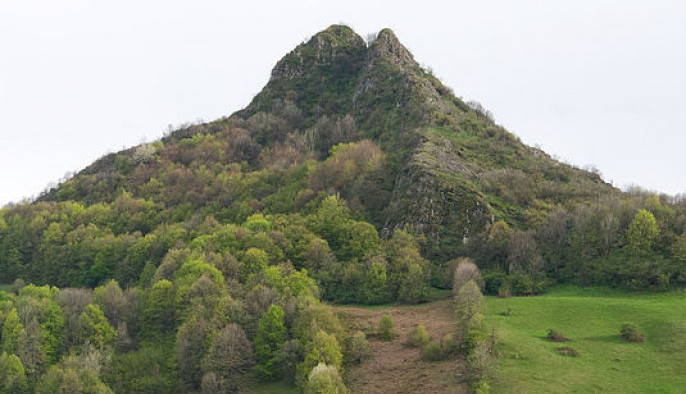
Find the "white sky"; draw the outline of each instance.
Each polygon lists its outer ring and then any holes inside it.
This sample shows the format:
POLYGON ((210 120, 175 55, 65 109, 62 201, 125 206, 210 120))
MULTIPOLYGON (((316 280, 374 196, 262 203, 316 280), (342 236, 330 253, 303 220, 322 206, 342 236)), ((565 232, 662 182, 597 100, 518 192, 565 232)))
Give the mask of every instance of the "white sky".
POLYGON ((478 100, 495 115, 497 121, 526 141, 577 165, 595 164, 607 180, 620 187, 632 183, 671 194, 686 192, 686 173, 682 165, 686 136, 686 1, 577 0, 573 1, 347 1, 330 4, 320 1, 216 1, 6 0, 0 8, 0 205, 37 194, 50 182, 81 168, 108 152, 161 137, 167 125, 219 118, 245 106, 267 81, 273 64, 299 43, 333 23, 347 23, 363 36, 390 26, 419 62, 426 65, 461 97, 478 100))

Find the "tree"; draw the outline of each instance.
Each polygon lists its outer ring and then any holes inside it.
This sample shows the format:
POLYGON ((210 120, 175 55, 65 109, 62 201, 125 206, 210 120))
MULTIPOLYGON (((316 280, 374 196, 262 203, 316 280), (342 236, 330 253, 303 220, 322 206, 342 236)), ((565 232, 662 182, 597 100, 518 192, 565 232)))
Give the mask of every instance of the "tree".
POLYGON ((198 388, 201 382, 202 373, 201 362, 203 359, 205 351, 206 333, 207 328, 204 319, 196 314, 192 314, 180 327, 177 333, 176 344, 179 374, 182 381, 190 388, 198 388))
POLYGON ((481 288, 483 286, 483 282, 480 271, 472 259, 468 258, 461 258, 457 260, 457 264, 454 272, 453 289, 453 293, 457 294, 464 284, 472 280, 481 288))
POLYGON ((645 256, 650 253, 652 247, 659 234, 659 232, 655 218, 653 214, 647 210, 641 209, 635 215, 627 230, 627 245, 632 256, 636 258, 645 256))
POLYGON ((304 392, 307 394, 344 394, 348 393, 348 389, 345 386, 338 370, 335 366, 330 366, 320 362, 316 367, 313 368, 308 377, 304 392))
POLYGON ((2 328, 2 351, 11 354, 16 354, 18 350, 19 340, 24 330, 24 328, 19 319, 17 309, 13 307, 7 315, 2 328))
POLYGON ((509 274, 521 273, 526 274, 530 279, 532 284, 535 283, 538 276, 543 266, 543 261, 538 251, 538 246, 534 237, 533 231, 519 231, 514 233, 510 240, 508 247, 509 274))
POLYGON ((252 347, 241 327, 234 323, 230 323, 221 330, 215 337, 210 345, 206 356, 202 363, 203 369, 206 373, 210 372, 215 374, 216 385, 220 388, 220 392, 233 392, 239 390, 244 384, 248 373, 255 362, 252 347))
POLYGON ((304 381, 309 375, 313 368, 320 363, 328 364, 337 368, 341 368, 343 357, 340 345, 335 336, 335 335, 327 333, 323 330, 318 330, 313 336, 311 341, 306 345, 305 350, 306 355, 304 361, 298 366, 298 373, 300 376, 300 381, 304 381))
POLYGON ((429 288, 427 282, 427 277, 421 265, 413 262, 414 263, 410 263, 398 290, 398 301, 408 303, 418 303, 426 300, 428 296, 428 292, 429 288))
POLYGON ((672 246, 672 252, 674 257, 678 260, 682 262, 686 262, 686 230, 678 237, 672 246))
POLYGON ((80 331, 79 320, 81 314, 92 301, 92 291, 89 289, 71 288, 67 288, 61 290, 55 299, 62 309, 64 317, 64 338, 63 342, 65 347, 69 348, 73 345, 77 345, 77 336, 80 331))
POLYGON ((247 281, 253 276, 265 269, 267 267, 269 260, 269 256, 264 250, 252 247, 246 251, 242 260, 243 264, 241 272, 241 278, 243 281, 247 281))
POLYGON ((472 280, 463 285, 460 289, 455 297, 455 306, 456 318, 458 325, 461 329, 463 336, 467 330, 473 318, 481 313, 483 308, 484 302, 483 296, 476 283, 472 280))
POLYGON ((286 339, 286 329, 284 323, 285 315, 283 309, 276 305, 271 305, 260 320, 258 326, 257 334, 255 340, 255 347, 257 359, 257 364, 255 369, 258 374, 267 379, 271 379, 278 375, 275 354, 283 345, 286 339))
POLYGON ((85 309, 80 316, 81 337, 83 342, 90 344, 99 350, 113 346, 117 339, 117 332, 112 328, 104 314, 98 306, 90 303, 85 309))
POLYGON ((167 280, 160 280, 154 284, 148 293, 145 302, 145 306, 141 316, 141 325, 144 334, 151 338, 161 335, 168 334, 174 330, 176 317, 174 304, 175 298, 175 291, 172 283, 167 280))
POLYGON ((93 302, 98 305, 112 326, 116 327, 123 318, 124 314, 124 310, 127 306, 127 301, 121 288, 116 280, 110 280, 107 284, 99 286, 93 291, 93 302))
POLYGON ((380 304, 388 299, 387 285, 386 264, 384 258, 376 258, 370 262, 368 269, 366 270, 363 284, 361 297, 363 301, 368 304, 380 304))
POLYGON ((0 356, 0 394, 17 394, 28 393, 28 383, 24 367, 20 359, 16 355, 3 352, 0 356))

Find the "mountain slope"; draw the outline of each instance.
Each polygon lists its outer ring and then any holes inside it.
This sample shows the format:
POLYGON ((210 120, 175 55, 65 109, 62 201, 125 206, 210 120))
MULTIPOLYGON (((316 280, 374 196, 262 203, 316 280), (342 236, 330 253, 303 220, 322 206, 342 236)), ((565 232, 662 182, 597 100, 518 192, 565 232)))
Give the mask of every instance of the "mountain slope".
MULTIPOLYGON (((340 186, 327 191, 341 193, 346 199, 360 201, 360 210, 385 236, 409 224, 427 237, 429 256, 445 260, 464 251, 461 245, 499 219, 517 227, 526 228, 538 220, 556 204, 566 204, 615 191, 596 175, 557 162, 541 151, 526 146, 479 111, 470 108, 417 63, 391 30, 383 29, 368 47, 358 35, 346 26, 331 26, 297 47, 276 64, 269 82, 247 107, 227 119, 179 130, 163 140, 164 147, 151 155, 181 166, 190 164, 189 158, 180 157, 192 139, 211 138, 222 140, 217 152, 201 152, 194 146, 188 156, 206 166, 247 161, 249 170, 259 170, 270 166, 264 161, 265 151, 271 149, 277 157, 291 149, 291 164, 308 158, 325 159, 334 144, 370 139, 380 146, 387 158, 377 174, 351 190, 340 186)), ((105 157, 41 200, 61 200, 72 198, 88 202, 112 201, 123 188, 137 196, 164 202, 167 206, 194 199, 169 199, 150 186, 150 180, 166 171, 142 158, 145 149, 155 150, 148 145, 105 157)), ((218 195, 207 196, 207 184, 196 186, 191 181, 188 193, 198 193, 202 200, 224 203, 218 195)), ((257 210, 273 211, 267 204, 257 210)))

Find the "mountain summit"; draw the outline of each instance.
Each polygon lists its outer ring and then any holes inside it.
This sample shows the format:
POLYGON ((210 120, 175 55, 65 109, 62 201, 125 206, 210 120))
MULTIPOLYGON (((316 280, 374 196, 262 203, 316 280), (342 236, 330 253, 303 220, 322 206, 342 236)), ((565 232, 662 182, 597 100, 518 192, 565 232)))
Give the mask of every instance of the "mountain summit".
POLYGON ((438 263, 469 252, 477 240, 487 239, 494 224, 500 222, 522 230, 538 223, 557 206, 569 206, 586 199, 617 192, 595 174, 558 162, 540 150, 529 147, 494 121, 480 105, 467 105, 428 71, 423 69, 390 29, 383 29, 368 44, 348 26, 334 25, 318 33, 279 60, 272 70, 269 82, 247 107, 230 117, 177 130, 156 143, 138 146, 100 159, 68 181, 41 197, 40 201, 78 200, 89 204, 115 201, 124 193, 174 211, 176 220, 185 220, 193 213, 211 212, 221 220, 239 223, 252 213, 281 214, 311 210, 326 195, 337 194, 344 198, 356 216, 372 223, 384 238, 399 228, 409 228, 425 237, 425 255, 438 263))

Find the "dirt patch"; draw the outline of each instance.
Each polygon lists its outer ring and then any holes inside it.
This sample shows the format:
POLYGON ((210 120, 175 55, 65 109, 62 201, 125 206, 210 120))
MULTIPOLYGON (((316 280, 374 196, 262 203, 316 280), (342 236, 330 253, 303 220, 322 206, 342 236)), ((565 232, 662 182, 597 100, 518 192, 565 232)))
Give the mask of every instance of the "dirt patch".
POLYGON ((406 342, 410 332, 419 324, 424 324, 431 338, 440 340, 445 335, 454 331, 454 318, 451 300, 442 300, 416 306, 396 306, 374 309, 350 307, 337 307, 337 309, 346 311, 363 331, 376 326, 382 315, 389 314, 395 322, 396 338, 389 342, 370 338, 369 343, 374 356, 360 365, 347 367, 346 381, 352 393, 468 393, 468 385, 461 382, 460 377, 464 369, 464 361, 454 360, 434 362, 422 361, 420 348, 407 346, 406 342))

